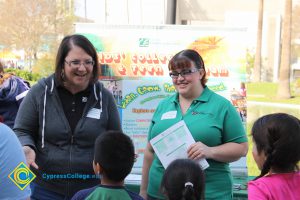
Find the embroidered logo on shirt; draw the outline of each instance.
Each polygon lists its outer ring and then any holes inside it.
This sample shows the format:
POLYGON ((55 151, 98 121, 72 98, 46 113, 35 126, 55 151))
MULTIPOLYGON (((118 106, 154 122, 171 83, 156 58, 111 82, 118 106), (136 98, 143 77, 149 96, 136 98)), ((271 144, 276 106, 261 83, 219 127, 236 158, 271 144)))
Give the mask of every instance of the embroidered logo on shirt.
POLYGON ((82 102, 87 102, 88 98, 86 97, 82 97, 82 102))

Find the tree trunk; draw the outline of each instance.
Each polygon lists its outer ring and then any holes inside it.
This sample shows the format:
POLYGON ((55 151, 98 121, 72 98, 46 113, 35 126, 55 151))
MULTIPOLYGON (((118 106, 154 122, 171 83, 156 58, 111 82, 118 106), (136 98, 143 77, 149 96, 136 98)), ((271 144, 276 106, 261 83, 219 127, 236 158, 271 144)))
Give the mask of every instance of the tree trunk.
POLYGON ((282 33, 282 40, 281 38, 282 43, 281 58, 279 74, 279 78, 277 96, 279 98, 291 98, 290 87, 290 67, 291 37, 291 26, 292 6, 292 0, 286 0, 285 3, 285 12, 283 22, 282 33))
POLYGON ((261 57, 262 41, 262 37, 263 19, 263 8, 264 0, 259 0, 259 9, 257 33, 257 38, 256 51, 254 65, 253 78, 253 82, 260 82, 261 78, 261 57))

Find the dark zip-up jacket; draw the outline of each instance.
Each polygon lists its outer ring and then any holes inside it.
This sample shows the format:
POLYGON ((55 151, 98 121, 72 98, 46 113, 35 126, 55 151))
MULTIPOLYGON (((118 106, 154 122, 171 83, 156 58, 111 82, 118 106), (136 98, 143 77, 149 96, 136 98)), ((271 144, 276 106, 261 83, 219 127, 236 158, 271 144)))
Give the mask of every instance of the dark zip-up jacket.
POLYGON ((47 78, 42 79, 31 88, 21 105, 15 123, 14 130, 23 146, 27 145, 32 147, 36 153, 36 162, 39 167, 38 171, 31 166, 31 170, 37 175, 35 182, 45 188, 52 191, 71 197, 78 191, 82 189, 91 187, 99 184, 99 179, 93 176, 94 174, 92 164, 94 153, 94 143, 97 137, 103 132, 107 130, 121 130, 120 119, 116 104, 112 95, 108 90, 104 88, 102 83, 98 82, 93 85, 92 90, 84 109, 83 114, 76 127, 73 133, 72 132, 62 106, 57 90, 53 74, 47 78), (80 178, 80 176, 89 176, 89 178, 80 178), (51 179, 49 175, 57 176, 51 179))

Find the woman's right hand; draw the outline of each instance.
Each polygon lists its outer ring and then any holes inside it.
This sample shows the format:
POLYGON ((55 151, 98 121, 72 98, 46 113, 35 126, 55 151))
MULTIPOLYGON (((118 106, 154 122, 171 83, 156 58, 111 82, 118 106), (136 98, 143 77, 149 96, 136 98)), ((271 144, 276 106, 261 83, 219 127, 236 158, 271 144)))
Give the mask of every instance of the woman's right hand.
POLYGON ((27 146, 23 146, 23 150, 25 154, 26 160, 28 166, 31 166, 37 169, 38 169, 38 165, 35 162, 36 154, 35 152, 31 147, 27 146))
POLYGON ((147 200, 147 191, 145 190, 140 190, 140 191, 139 195, 145 199, 146 200, 147 200))

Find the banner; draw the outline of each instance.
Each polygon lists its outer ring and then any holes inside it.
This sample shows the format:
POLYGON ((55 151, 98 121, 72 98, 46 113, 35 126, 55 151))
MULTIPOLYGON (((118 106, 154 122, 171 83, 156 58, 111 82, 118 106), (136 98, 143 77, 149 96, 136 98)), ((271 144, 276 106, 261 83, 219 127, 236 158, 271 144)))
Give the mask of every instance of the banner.
MULTIPOLYGON (((140 172, 142 166, 143 156, 143 149, 146 147, 148 130, 152 116, 158 104, 162 99, 175 93, 175 89, 169 76, 168 63, 174 54, 184 49, 194 49, 203 57, 207 74, 208 81, 207 84, 209 88, 221 95, 230 100, 237 109, 243 121, 246 122, 246 92, 245 88, 246 74, 246 55, 248 44, 247 36, 248 34, 247 29, 241 28, 223 28, 176 25, 156 26, 111 25, 87 24, 76 24, 76 32, 85 35, 95 46, 98 52, 101 69, 101 74, 100 79, 104 84, 112 93, 116 100, 121 117, 123 131, 133 139, 135 145, 136 151, 139 155, 133 171, 140 172)), ((246 163, 242 164, 246 167, 246 163)))

